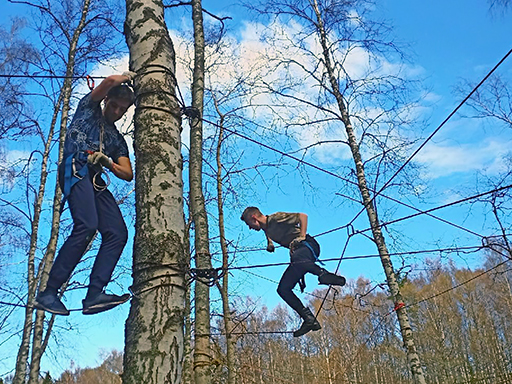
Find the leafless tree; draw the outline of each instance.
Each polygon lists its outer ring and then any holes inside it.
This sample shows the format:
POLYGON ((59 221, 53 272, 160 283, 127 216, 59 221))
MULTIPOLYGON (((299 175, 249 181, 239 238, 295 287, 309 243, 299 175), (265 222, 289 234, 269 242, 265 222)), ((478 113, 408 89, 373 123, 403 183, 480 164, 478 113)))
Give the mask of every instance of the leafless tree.
POLYGON ((37 50, 28 42, 22 39, 20 35, 21 30, 26 27, 28 23, 26 19, 14 19, 8 29, 0 28, 0 72, 3 76, 0 80, 0 107, 3 111, 2 115, 3 117, 0 123, 0 139, 7 137, 14 137, 29 134, 34 127, 34 117, 29 105, 26 101, 24 96, 26 92, 25 87, 27 80, 22 78, 9 76, 25 76, 29 67, 29 63, 35 61, 38 56, 37 50))
POLYGON ((294 1, 283 0, 276 2, 260 2, 247 5, 254 11, 265 16, 271 25, 264 39, 270 46, 266 58, 270 64, 273 76, 261 85, 275 100, 287 100, 292 109, 281 109, 281 126, 294 129, 299 139, 304 133, 304 127, 319 127, 332 135, 342 135, 341 142, 348 146, 352 159, 352 176, 358 188, 363 207, 371 226, 372 238, 378 249, 397 316, 412 375, 416 383, 425 384, 424 374, 412 333, 412 328, 391 261, 377 212, 378 199, 374 191, 395 186, 405 192, 412 184, 406 173, 400 173, 401 179, 388 183, 385 177, 392 177, 394 173, 406 159, 407 149, 414 142, 399 134, 410 122, 410 111, 414 104, 407 100, 409 89, 403 72, 396 68, 389 70, 391 63, 403 60, 401 49, 389 38, 390 30, 387 25, 371 18, 372 2, 355 0, 347 2, 316 0, 294 1), (300 108, 308 112, 301 113, 300 108))
MULTIPOLYGON (((194 114, 190 119, 189 183, 190 192, 190 214, 194 227, 195 261, 196 268, 205 270, 211 268, 208 222, 203 189, 203 129, 202 118, 204 109, 205 45, 202 4, 200 0, 191 0, 194 35, 194 65, 192 85, 192 106, 194 110, 194 114)), ((210 355, 210 298, 209 285, 202 283, 199 278, 195 285, 194 368, 195 384, 207 384, 211 382, 210 355)))
POLYGON ((184 349, 185 269, 189 264, 185 258, 187 253, 184 247, 185 228, 183 210, 182 159, 180 149, 181 115, 175 92, 175 51, 165 23, 163 3, 144 0, 128 0, 126 4, 127 13, 125 27, 126 40, 130 51, 130 68, 140 74, 135 82, 136 98, 135 127, 136 183, 136 228, 133 257, 133 287, 136 297, 132 302, 126 329, 123 382, 136 384, 147 383, 181 383, 184 349))
MULTIPOLYGON (((26 213, 28 231, 30 242, 27 246, 27 291, 24 323, 13 382, 24 383, 27 375, 30 383, 38 383, 39 375, 40 359, 48 343, 54 319, 50 318, 45 331, 44 314, 41 310, 37 312, 34 323, 32 302, 38 288, 44 289, 48 272, 53 261, 59 230, 61 193, 53 174, 53 166, 62 159, 62 146, 67 124, 71 101, 71 96, 77 71, 83 72, 94 60, 106 57, 112 53, 101 50, 107 45, 111 49, 113 38, 106 32, 116 19, 108 20, 109 8, 94 6, 88 0, 84 2, 70 2, 63 4, 12 1, 11 3, 28 8, 33 14, 31 27, 39 39, 38 55, 20 55, 18 64, 25 68, 25 76, 30 72, 32 84, 30 93, 24 96, 33 100, 41 98, 52 107, 48 123, 42 116, 31 118, 36 139, 36 149, 26 162, 24 177, 25 202, 17 207, 26 213), (51 197, 52 203, 49 207, 45 206, 47 182, 55 182, 55 194, 51 197), (41 223, 47 220, 51 222, 49 236, 39 230, 41 223), (32 352, 29 364, 28 359, 30 348, 32 352), (49 218, 45 214, 47 208, 50 212, 49 218), (58 149, 55 155, 55 142, 58 149)), ((4 199, 8 202, 17 197, 12 195, 4 199)), ((4 206, 12 208, 12 204, 4 206)))

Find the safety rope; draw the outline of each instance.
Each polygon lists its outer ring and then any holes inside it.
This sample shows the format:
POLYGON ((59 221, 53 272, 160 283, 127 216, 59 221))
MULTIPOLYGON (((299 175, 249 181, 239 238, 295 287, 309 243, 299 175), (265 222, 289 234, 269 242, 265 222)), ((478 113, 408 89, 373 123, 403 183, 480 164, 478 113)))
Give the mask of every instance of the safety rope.
MULTIPOLYGON (((92 179, 93 186, 95 190, 101 192, 107 189, 111 182, 110 176, 105 172, 104 168, 101 164, 98 171, 96 171, 92 179), (97 182, 96 179, 99 175, 100 179, 102 175, 105 175, 107 180, 106 180, 104 185, 97 182)), ((103 153, 104 145, 104 132, 105 128, 103 118, 100 122, 99 145, 99 152, 103 153)))

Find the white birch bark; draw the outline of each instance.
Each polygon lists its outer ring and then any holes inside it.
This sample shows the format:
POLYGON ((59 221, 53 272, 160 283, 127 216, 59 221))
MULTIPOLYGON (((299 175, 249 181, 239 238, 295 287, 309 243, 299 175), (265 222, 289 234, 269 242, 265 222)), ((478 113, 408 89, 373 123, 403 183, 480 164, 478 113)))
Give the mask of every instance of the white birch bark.
MULTIPOLYGON (((207 217, 202 182, 202 170, 203 158, 202 154, 203 140, 203 127, 201 118, 203 114, 204 86, 204 52, 205 48, 201 0, 191 0, 194 35, 194 65, 192 89, 192 105, 200 116, 191 119, 190 138, 189 171, 190 195, 190 212, 195 230, 194 234, 195 246, 195 266, 200 269, 211 268, 207 217)), ((208 286, 196 280, 195 287, 195 326, 194 369, 195 384, 209 384, 211 380, 211 372, 210 365, 211 361, 210 340, 210 294, 208 286)))
POLYGON ((126 0, 127 15, 125 26, 125 34, 130 53, 130 69, 139 73, 135 86, 137 98, 134 122, 135 128, 134 144, 136 161, 135 175, 136 205, 136 222, 133 257, 133 290, 136 296, 131 302, 129 317, 126 323, 123 384, 140 384, 181 383, 182 376, 184 331, 183 324, 186 292, 184 276, 186 265, 184 245, 185 228, 183 214, 183 196, 181 142, 181 116, 175 93, 175 53, 164 19, 164 9, 161 1, 138 0, 126 0))
POLYGON ((327 35, 324 29, 322 16, 316 0, 310 0, 310 3, 316 15, 318 32, 322 49, 325 68, 332 88, 332 92, 337 102, 338 106, 347 135, 349 144, 355 164, 357 180, 359 188, 365 208, 372 230, 373 238, 377 246, 381 261, 393 301, 398 308, 396 311, 401 333, 406 350, 409 366, 415 383, 420 384, 426 384, 423 371, 414 341, 411 326, 406 308, 401 305, 403 301, 384 237, 382 233, 380 223, 376 213, 367 183, 364 167, 357 140, 348 112, 347 108, 337 81, 331 62, 331 57, 327 35))
MULTIPOLYGON (((214 99, 217 112, 220 116, 218 141, 217 145, 216 156, 217 174, 216 172, 217 190, 217 197, 218 219, 219 233, 222 256, 222 265, 225 270, 229 267, 229 263, 227 243, 225 235, 223 198, 223 186, 222 163, 221 155, 222 145, 224 138, 224 117, 217 105, 216 99, 214 99)), ((235 366, 234 362, 235 350, 235 341, 231 332, 232 326, 229 302, 229 273, 225 273, 222 280, 222 285, 218 284, 219 291, 221 295, 223 310, 224 332, 226 336, 226 356, 228 375, 227 384, 235 384, 235 366)))

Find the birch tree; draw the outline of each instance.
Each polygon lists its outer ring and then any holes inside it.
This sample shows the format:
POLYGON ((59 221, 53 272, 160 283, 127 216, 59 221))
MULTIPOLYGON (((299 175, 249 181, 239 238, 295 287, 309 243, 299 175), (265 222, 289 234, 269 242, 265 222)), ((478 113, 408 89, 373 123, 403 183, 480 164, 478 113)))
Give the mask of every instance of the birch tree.
POLYGON ((2 119, 0 122, 0 139, 11 138, 22 136, 32 132, 34 127, 33 121, 33 117, 30 112, 30 107, 24 95, 25 91, 26 79, 23 80, 6 77, 10 75, 19 76, 26 75, 30 62, 37 60, 38 54, 37 50, 20 36, 23 29, 28 26, 28 20, 19 18, 13 20, 6 28, 0 27, 0 74, 7 76, 0 79, 0 107, 2 111, 2 119))
MULTIPOLYGON (((192 106, 196 114, 190 120, 189 182, 190 186, 190 213, 194 227, 195 261, 196 268, 201 269, 211 268, 207 215, 203 190, 203 126, 202 122, 204 98, 205 54, 205 45, 203 21, 203 13, 201 0, 191 0, 194 34, 194 67, 192 85, 192 106)), ((203 283, 198 278, 195 285, 194 368, 195 384, 207 384, 211 382, 210 359, 211 361, 210 342, 210 297, 209 286, 203 283)))
POLYGON ((180 149, 181 115, 175 92, 175 53, 164 18, 164 8, 161 1, 127 0, 126 5, 127 13, 125 27, 125 34, 130 53, 130 68, 140 74, 135 83, 136 99, 134 148, 136 159, 136 229, 133 257, 133 287, 135 295, 126 324, 123 382, 135 384, 150 383, 180 383, 182 378, 185 294, 186 290, 184 276, 186 265, 184 243, 185 230, 183 207, 182 161, 180 149))
MULTIPOLYGON (((253 11, 270 17, 275 33, 267 35, 266 41, 273 46, 267 57, 274 68, 274 76, 280 75, 281 79, 268 81, 262 86, 267 88, 271 96, 294 104, 297 112, 301 107, 309 111, 308 115, 301 114, 301 120, 294 125, 300 128, 318 123, 326 123, 333 126, 340 124, 344 129, 344 142, 348 145, 353 162, 353 171, 362 203, 371 227, 372 238, 379 252, 392 300, 394 304, 411 372, 415 382, 421 384, 425 383, 422 367, 413 337, 411 324, 403 301, 377 213, 377 196, 373 194, 383 177, 398 167, 407 147, 406 140, 397 135, 397 127, 408 124, 403 120, 408 106, 402 103, 406 84, 399 73, 387 73, 381 69, 388 64, 386 54, 400 58, 400 52, 392 41, 387 39, 389 31, 384 23, 370 20, 372 2, 359 0, 344 2, 329 0, 315 0, 293 1, 284 0, 276 2, 264 2, 248 5, 253 11), (358 53, 363 66, 354 77, 350 63, 358 53), (307 90, 303 88, 303 83, 320 90, 309 98, 307 90)), ((287 113, 292 121, 293 113, 287 113)), ((295 123, 283 123, 289 127, 295 123)), ((301 136, 303 132, 298 130, 297 135, 301 136)))
MULTIPOLYGON (((217 170, 216 174, 218 225, 219 231, 219 238, 222 255, 222 269, 227 272, 229 265, 229 257, 225 226, 223 182, 224 176, 222 170, 222 146, 224 139, 224 114, 220 111, 217 101, 214 100, 216 108, 220 118, 219 125, 218 138, 216 152, 216 162, 217 170)), ((235 384, 236 373, 235 372, 235 341, 232 332, 232 323, 229 296, 229 273, 225 273, 222 279, 222 284, 217 281, 217 286, 221 295, 223 312, 223 319, 224 331, 226 339, 226 364, 228 373, 227 384, 235 384)))
POLYGON ((37 2, 18 2, 14 0, 10 3, 21 3, 35 11, 32 26, 40 40, 41 48, 37 58, 24 58, 20 60, 31 70, 50 77, 60 70, 65 71, 65 81, 61 84, 46 80, 36 81, 35 91, 31 93, 32 97, 41 96, 51 103, 53 109, 48 128, 33 118, 37 134, 43 146, 41 151, 40 170, 37 186, 26 185, 30 202, 26 208, 30 219, 30 240, 27 252, 27 304, 20 346, 18 350, 14 383, 25 383, 29 365, 29 383, 38 383, 39 377, 40 359, 48 343, 54 319, 52 315, 44 337, 44 311, 37 311, 35 322, 32 322, 33 313, 32 302, 38 289, 44 289, 48 272, 52 264, 57 242, 59 230, 61 191, 55 179, 55 190, 53 197, 51 224, 51 233, 40 263, 36 262, 42 239, 47 237, 40 234, 40 224, 43 219, 44 201, 46 195, 48 176, 51 172, 52 149, 57 135, 58 148, 57 163, 62 159, 62 147, 67 124, 74 78, 78 69, 82 71, 90 64, 89 60, 101 59, 106 56, 103 50, 108 39, 104 25, 114 21, 96 17, 100 14, 108 15, 108 8, 95 9, 97 13, 90 16, 91 1, 75 2, 60 6, 56 4, 45 4, 37 2), (28 359, 30 347, 32 347, 30 365, 28 359), (51 47, 46 41, 51 41, 56 45, 51 47), (87 26, 87 36, 83 35, 87 26), (79 50, 79 39, 82 45, 79 50), (58 90, 53 91, 52 85, 58 90), (32 346, 30 340, 32 334, 32 346))

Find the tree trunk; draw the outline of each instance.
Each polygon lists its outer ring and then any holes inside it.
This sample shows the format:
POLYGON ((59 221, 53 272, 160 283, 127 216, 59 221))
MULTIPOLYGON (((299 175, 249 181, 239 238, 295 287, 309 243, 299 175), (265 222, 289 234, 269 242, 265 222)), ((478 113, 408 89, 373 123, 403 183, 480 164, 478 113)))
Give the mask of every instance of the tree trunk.
MULTIPOLYGON (((191 0, 194 32, 194 67, 192 89, 192 105, 199 114, 191 119, 190 138, 189 172, 190 194, 190 212, 195 230, 194 234, 195 246, 195 266, 199 269, 206 269, 211 268, 208 233, 208 224, 204 197, 202 189, 202 168, 203 158, 202 153, 203 139, 202 124, 204 89, 204 52, 205 48, 201 0, 191 0)), ((210 361, 210 310, 209 287, 196 279, 195 288, 195 329, 194 370, 195 384, 207 384, 211 382, 210 361)))
MULTIPOLYGON (((66 78, 62 87, 55 109, 43 154, 39 186, 37 198, 34 204, 34 216, 32 220, 31 235, 28 259, 28 271, 27 278, 28 288, 27 307, 25 311, 25 317, 21 344, 18 353, 15 373, 13 384, 24 384, 27 373, 27 363, 30 346, 30 336, 32 331, 33 303, 42 272, 41 266, 52 265, 53 258, 48 259, 48 254, 53 252, 49 247, 40 265, 37 278, 35 274, 35 257, 38 241, 38 233, 42 206, 44 198, 48 173, 47 169, 55 125, 61 102, 67 99, 67 110, 62 112, 61 119, 67 121, 67 114, 69 110, 69 100, 71 92, 71 78, 66 78)), ((38 381, 40 361, 42 353, 40 342, 42 338, 44 315, 44 311, 37 311, 36 320, 34 327, 33 344, 29 379, 29 383, 34 383, 38 381)), ((90 0, 84 0, 81 17, 73 35, 68 52, 68 59, 66 76, 72 76, 74 72, 74 61, 78 40, 85 26, 86 17, 89 9, 90 0)))
POLYGON ((125 26, 125 34, 130 53, 130 68, 140 74, 134 83, 137 97, 134 122, 135 132, 134 143, 136 162, 136 216, 133 261, 133 290, 134 294, 125 328, 125 346, 123 380, 125 384, 181 383, 182 375, 184 330, 185 284, 184 272, 187 265, 184 246, 185 227, 183 216, 183 196, 181 142, 181 116, 175 93, 175 53, 164 19, 164 9, 161 1, 137 0, 126 0, 127 15, 125 26))
POLYGON ((324 58, 324 63, 329 79, 333 94, 335 96, 345 129, 355 165, 359 188, 365 208, 372 230, 373 238, 377 246, 383 268, 386 275, 388 285, 396 307, 396 311, 404 344, 407 351, 407 357, 410 369, 416 384, 426 384, 425 379, 419 358, 417 353, 407 312, 404 306, 399 307, 403 302, 399 287, 381 228, 367 184, 363 162, 359 151, 359 147, 342 94, 339 88, 331 62, 331 57, 326 33, 323 27, 323 20, 318 5, 317 0, 310 0, 317 19, 317 25, 324 58))
MULTIPOLYGON (((192 331, 191 308, 191 293, 190 286, 188 286, 185 299, 185 319, 184 333, 185 331, 184 340, 184 349, 183 372, 183 377, 182 384, 193 384, 192 344, 192 331)), ((190 237, 189 232, 190 227, 189 222, 186 226, 184 241, 185 246, 184 247, 188 255, 187 259, 190 260, 190 253, 189 255, 190 245, 189 241, 190 237)), ((190 262, 188 266, 190 269, 190 262)))
MULTIPOLYGON (((69 114, 72 89, 72 77, 74 73, 76 50, 79 39, 85 26, 91 0, 85 0, 83 4, 81 17, 77 27, 74 32, 68 52, 68 60, 66 70, 66 78, 61 89, 61 93, 57 104, 56 111, 58 110, 62 99, 62 109, 60 123, 58 163, 62 161, 64 141, 66 132, 69 114)), ((38 276, 39 286, 39 290, 45 289, 49 273, 55 256, 60 224, 62 193, 57 179, 56 182, 53 205, 52 224, 52 228, 49 243, 42 262, 39 267, 38 276)), ((34 331, 32 345, 32 352, 28 384, 37 384, 39 381, 40 365, 40 360, 46 346, 43 342, 43 333, 45 312, 37 310, 34 325, 34 331)), ((48 139, 45 146, 44 159, 48 158, 53 139, 54 125, 55 123, 53 119, 51 129, 48 135, 48 139)), ((52 328, 50 325, 47 329, 47 337, 51 332, 52 328)), ((43 173, 47 175, 46 168, 43 173)), ((56 315, 52 315, 52 320, 56 315)))
MULTIPOLYGON (((227 244, 225 236, 223 198, 223 183, 221 154, 222 142, 224 139, 224 116, 218 107, 216 99, 214 99, 216 110, 220 117, 219 125, 219 132, 216 153, 217 172, 216 176, 217 186, 217 200, 218 214, 219 236, 223 260, 222 266, 225 272, 229 266, 229 258, 227 244)), ((231 318, 229 302, 229 273, 226 272, 223 277, 222 285, 218 285, 222 300, 224 324, 224 332, 226 335, 226 357, 228 373, 227 384, 235 384, 235 367, 234 363, 235 349, 235 341, 231 332, 231 318)))

